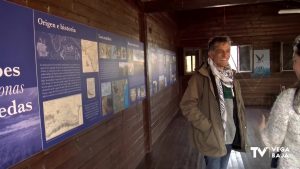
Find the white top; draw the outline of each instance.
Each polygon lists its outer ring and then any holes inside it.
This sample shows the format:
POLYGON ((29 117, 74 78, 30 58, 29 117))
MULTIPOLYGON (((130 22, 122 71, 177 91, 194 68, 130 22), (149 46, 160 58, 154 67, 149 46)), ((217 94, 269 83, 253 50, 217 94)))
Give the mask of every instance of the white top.
POLYGON ((225 144, 232 144, 235 137, 236 131, 236 127, 234 122, 233 113, 233 99, 225 99, 225 104, 227 115, 226 125, 225 132, 225 144))
POLYGON ((296 113, 293 107, 293 101, 295 92, 295 88, 291 89, 288 89, 282 92, 277 98, 272 108, 268 122, 266 128, 261 132, 262 139, 264 143, 267 147, 284 147, 284 151, 288 148, 289 152, 285 152, 289 157, 279 159, 279 164, 278 169, 300 169, 300 114, 296 113))

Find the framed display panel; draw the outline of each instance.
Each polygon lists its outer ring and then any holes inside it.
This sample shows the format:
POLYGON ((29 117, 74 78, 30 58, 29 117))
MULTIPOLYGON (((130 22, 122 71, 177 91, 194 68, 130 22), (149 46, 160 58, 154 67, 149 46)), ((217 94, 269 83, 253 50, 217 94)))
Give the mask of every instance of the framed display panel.
POLYGON ((291 42, 285 43, 287 42, 281 42, 281 49, 280 58, 281 66, 280 64, 281 70, 282 71, 293 71, 293 43, 291 42))
POLYGON ((167 87, 175 83, 177 79, 176 55, 175 52, 157 47, 157 45, 153 44, 149 44, 148 53, 148 66, 149 76, 148 76, 150 83, 150 94, 151 96, 157 93, 166 87, 167 87))
POLYGON ((266 76, 270 75, 270 49, 260 49, 258 50, 254 50, 253 53, 253 72, 254 73, 253 76, 266 76))
POLYGON ((253 49, 251 45, 241 45, 239 46, 238 47, 238 55, 239 53, 238 62, 238 68, 239 72, 252 72, 253 58, 252 60, 253 53, 253 49))

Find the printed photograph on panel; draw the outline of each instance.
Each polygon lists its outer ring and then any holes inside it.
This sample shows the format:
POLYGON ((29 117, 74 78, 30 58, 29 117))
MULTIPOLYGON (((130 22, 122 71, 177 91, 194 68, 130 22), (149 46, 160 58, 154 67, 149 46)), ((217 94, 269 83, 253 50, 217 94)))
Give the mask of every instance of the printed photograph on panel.
POLYGON ((164 82, 166 88, 168 85, 168 81, 166 76, 164 76, 164 78, 165 84, 164 82))
POLYGON ((133 74, 134 76, 134 67, 135 67, 133 63, 132 62, 128 62, 127 64, 128 68, 128 75, 132 76, 133 74))
POLYGON ((127 52, 125 47, 121 47, 121 58, 119 59, 126 60, 127 58, 127 52))
POLYGON ((114 46, 109 44, 106 44, 106 54, 109 59, 112 58, 113 58, 113 52, 114 46))
POLYGON ((88 78, 86 79, 87 87, 87 98, 91 99, 89 98, 94 98, 96 96, 95 85, 95 78, 88 78))
POLYGON ((168 74, 169 76, 170 82, 172 85, 173 81, 173 75, 172 77, 173 74, 172 69, 173 63, 170 63, 169 68, 168 74))
POLYGON ((128 93, 128 84, 127 80, 123 79, 125 80, 120 80, 114 81, 112 82, 113 100, 113 108, 115 113, 116 113, 124 109, 129 106, 128 93))
POLYGON ((82 98, 80 93, 75 95, 73 95, 65 97, 47 101, 43 102, 44 112, 44 119, 45 127, 46 141, 47 141, 62 134, 83 124, 82 98))
POLYGON ((111 89, 111 82, 104 82, 106 83, 101 83, 101 95, 104 96, 111 95, 112 94, 111 89))
POLYGON ((164 55, 160 53, 158 56, 158 63, 155 64, 158 64, 159 72, 160 75, 165 73, 165 55, 164 55))
POLYGON ((108 114, 113 112, 113 106, 112 95, 107 95, 109 96, 102 96, 102 115, 105 116, 108 114))
POLYGON ((111 82, 104 82, 106 83, 101 83, 101 87, 102 103, 102 112, 103 116, 104 116, 112 112, 113 110, 112 99, 111 82))
POLYGON ((97 42, 87 40, 83 40, 82 38, 81 42, 82 56, 82 61, 83 71, 84 73, 91 72, 97 72, 99 71, 98 54, 97 42))
POLYGON ((164 57, 163 63, 164 67, 163 65, 164 69, 164 73, 168 72, 167 71, 166 68, 168 61, 167 63, 168 59, 167 60, 168 57, 169 56, 165 54, 164 57))
POLYGON ((36 32, 35 36, 36 44, 36 49, 37 57, 38 59, 57 60, 80 60, 81 58, 81 54, 80 39, 76 39, 76 38, 58 35, 49 33, 41 32, 36 32))
POLYGON ((165 75, 169 75, 170 73, 170 62, 169 58, 170 56, 169 55, 165 55, 165 60, 166 58, 165 63, 165 67, 164 65, 165 70, 163 71, 165 71, 165 75))
POLYGON ((133 49, 129 48, 127 49, 128 61, 132 61, 133 59, 133 49))
POLYGON ((158 83, 155 79, 152 83, 152 89, 154 94, 158 92, 158 83))
POLYGON ((113 46, 113 59, 122 59, 122 56, 121 47, 117 46, 113 46))
POLYGON ((159 91, 163 89, 165 86, 165 79, 164 75, 160 75, 159 78, 159 91))
POLYGON ((109 59, 109 56, 107 50, 107 45, 103 43, 99 43, 99 58, 108 59, 109 59))
POLYGON ((111 58, 113 59, 117 59, 117 53, 118 55, 117 48, 115 45, 111 45, 111 52, 112 50, 111 58))
POLYGON ((14 95, 4 95, 0 93, 1 116, 0 117, 0 155, 1 153, 0 162, 0 169, 8 168, 16 163, 21 161, 42 150, 41 130, 40 125, 40 116, 38 102, 38 96, 37 87, 31 88, 25 88, 22 93, 14 95), (8 113, 3 110, 5 106, 9 112, 14 115, 8 115, 8 113), (26 111, 22 113, 18 113, 18 111, 26 111))
POLYGON ((141 93, 141 98, 143 98, 147 95, 146 94, 145 86, 144 85, 140 87, 141 93))
POLYGON ((150 69, 149 72, 151 79, 155 79, 154 78, 156 79, 159 73, 159 61, 157 53, 152 52, 150 56, 151 56, 150 61, 150 66, 148 67, 151 67, 151 71, 150 69))
POLYGON ((139 88, 137 88, 137 97, 138 99, 141 98, 141 89, 139 88))
POLYGON ((136 88, 132 88, 131 90, 130 88, 130 99, 131 103, 135 102, 137 99, 137 92, 136 88))
POLYGON ((172 73, 171 74, 171 81, 173 84, 176 80, 176 74, 172 73))
POLYGON ((133 50, 133 61, 140 62, 144 62, 144 52, 141 50, 133 50))
POLYGON ((128 63, 126 62, 119 62, 119 77, 124 77, 128 76, 128 63))

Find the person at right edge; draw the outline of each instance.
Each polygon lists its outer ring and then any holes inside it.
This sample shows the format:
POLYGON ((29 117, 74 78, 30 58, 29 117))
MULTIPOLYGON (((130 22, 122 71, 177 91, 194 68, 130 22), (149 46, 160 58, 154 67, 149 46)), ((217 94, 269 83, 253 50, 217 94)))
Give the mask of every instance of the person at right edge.
POLYGON ((284 150, 280 156, 284 158, 278 158, 279 164, 276 168, 283 169, 300 169, 300 89, 300 35, 295 39, 295 43, 293 47, 293 68, 298 80, 295 86, 292 88, 287 89, 281 92, 281 93, 277 98, 272 107, 268 121, 266 125, 266 123, 264 115, 262 115, 262 120, 259 126, 261 137, 263 142, 267 147, 276 149, 276 147, 281 148, 284 150))
POLYGON ((228 36, 217 36, 210 39, 208 43, 208 60, 198 68, 190 79, 186 90, 181 101, 180 106, 183 114, 190 123, 189 135, 192 146, 196 148, 204 157, 206 169, 226 169, 227 167, 230 155, 232 149, 243 152, 246 152, 246 132, 245 109, 240 87, 239 83, 234 77, 234 70, 232 70, 229 64, 231 40, 228 36))

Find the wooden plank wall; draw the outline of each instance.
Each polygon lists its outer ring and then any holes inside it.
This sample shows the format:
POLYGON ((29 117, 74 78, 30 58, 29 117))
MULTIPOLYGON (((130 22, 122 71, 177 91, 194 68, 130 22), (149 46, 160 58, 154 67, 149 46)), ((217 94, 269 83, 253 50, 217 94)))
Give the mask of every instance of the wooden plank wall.
POLYGON ((261 78, 252 78, 249 74, 247 75, 237 75, 237 79, 238 78, 241 85, 242 93, 244 101, 246 106, 265 106, 269 107, 273 104, 281 90, 281 87, 284 86, 287 88, 292 87, 293 85, 296 81, 296 77, 293 73, 289 72, 281 72, 283 73, 277 72, 279 73, 272 73, 269 77, 261 78))
MULTIPOLYGON (((110 119, 98 124, 87 130, 73 137, 14 166, 14 168, 30 168, 34 169, 47 168, 88 168, 123 169, 132 169, 136 167, 146 153, 145 146, 147 142, 145 137, 144 120, 143 116, 146 109, 146 99, 144 101, 116 114, 110 119)), ((16 3, 25 6, 57 16, 97 28, 122 35, 130 38, 140 40, 143 32, 141 24, 144 22, 141 13, 132 0, 87 0, 59 0, 55 1, 49 0, 10 0, 16 3)), ((151 104, 150 108, 151 114, 151 133, 153 137, 151 145, 162 133, 178 110, 178 82, 172 86, 165 89, 151 98, 151 104)), ((147 16, 147 41, 156 44, 161 48, 168 49, 175 51, 175 40, 177 33, 177 28, 172 18, 168 14, 162 13, 147 16)))
POLYGON ((179 20, 179 39, 181 47, 194 47, 207 48, 207 42, 210 37, 217 35, 229 35, 232 39, 234 44, 240 45, 247 44, 253 45, 254 49, 270 49, 271 65, 271 76, 266 78, 251 78, 250 74, 244 73, 237 76, 241 79, 242 92, 246 105, 255 105, 270 106, 280 91, 280 85, 285 85, 289 86, 297 80, 293 72, 280 73, 280 42, 292 42, 296 36, 300 34, 299 28, 300 26, 299 15, 295 14, 289 15, 279 15, 277 11, 283 7, 282 3, 276 4, 267 3, 258 5, 244 6, 226 7, 211 9, 204 9, 200 11, 193 11, 185 13, 181 12, 178 16, 179 20))
MULTIPOLYGON (((179 84, 177 79, 177 82, 171 86, 164 89, 150 98, 151 122, 151 131, 152 139, 151 141, 153 145, 162 133, 168 125, 176 113, 179 109, 178 105, 179 101, 179 84)), ((177 26, 171 16, 165 13, 157 13, 155 14, 151 14, 147 15, 147 28, 148 42, 152 44, 156 45, 160 48, 167 49, 176 52, 175 48, 177 31, 177 26)))
MULTIPOLYGON (((136 167, 145 154, 144 141, 143 114, 144 108, 144 104, 140 103, 114 115, 112 118, 85 131, 49 149, 34 156, 15 166, 14 168, 30 168, 34 169, 49 168, 80 168, 127 169, 132 169, 136 167)), ((139 20, 139 11, 133 4, 126 1, 114 0, 25 0, 12 0, 15 2, 22 5, 75 21, 81 23, 125 36, 134 39, 139 40, 140 35, 139 20)))

